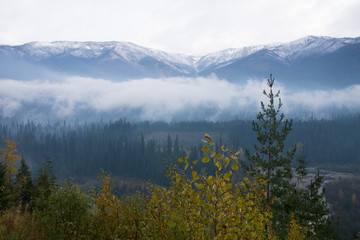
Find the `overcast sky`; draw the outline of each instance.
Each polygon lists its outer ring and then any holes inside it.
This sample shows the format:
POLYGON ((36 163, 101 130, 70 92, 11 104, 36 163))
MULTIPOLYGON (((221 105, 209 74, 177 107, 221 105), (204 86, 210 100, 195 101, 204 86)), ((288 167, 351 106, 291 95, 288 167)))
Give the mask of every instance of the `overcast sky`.
POLYGON ((129 41, 143 46, 172 52, 197 55, 233 47, 239 47, 277 42, 288 42, 309 35, 340 37, 355 37, 360 36, 360 0, 217 0, 48 0, 0 0, 0 44, 6 44, 15 45, 33 41, 52 41, 61 40, 84 41, 129 41))

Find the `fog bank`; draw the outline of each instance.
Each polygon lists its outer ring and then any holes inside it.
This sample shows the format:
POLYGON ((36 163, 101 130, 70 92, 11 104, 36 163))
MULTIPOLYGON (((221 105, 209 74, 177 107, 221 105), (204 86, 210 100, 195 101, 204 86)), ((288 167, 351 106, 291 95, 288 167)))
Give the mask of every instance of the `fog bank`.
MULTIPOLYGON (((248 79, 245 84, 236 84, 214 77, 208 78, 190 78, 180 77, 156 79, 146 78, 120 82, 115 82, 103 79, 98 79, 78 77, 69 77, 60 82, 48 81, 26 81, 7 79, 0 79, 0 112, 3 117, 15 117, 24 119, 33 118, 44 118, 59 119, 86 116, 110 116, 115 119, 122 117, 137 120, 162 120, 166 121, 177 120, 229 120, 235 118, 245 118, 258 112, 260 108, 260 101, 267 101, 262 93, 263 89, 269 90, 265 80, 248 79)), ((360 108, 360 85, 354 85, 344 89, 338 89, 318 91, 296 91, 288 89, 279 82, 275 82, 275 89, 281 91, 280 95, 284 104, 283 110, 286 114, 325 117, 331 113, 339 111, 346 112, 357 112, 360 108)))

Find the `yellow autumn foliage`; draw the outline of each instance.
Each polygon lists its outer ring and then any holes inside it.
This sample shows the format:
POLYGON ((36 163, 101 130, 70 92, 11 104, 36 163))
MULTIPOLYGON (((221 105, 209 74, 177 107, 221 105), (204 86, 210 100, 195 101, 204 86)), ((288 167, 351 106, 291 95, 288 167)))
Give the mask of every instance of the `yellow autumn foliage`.
POLYGON ((216 149, 215 144, 209 135, 205 135, 205 145, 202 149, 204 155, 201 166, 197 166, 198 161, 189 162, 188 157, 178 159, 180 163, 186 164, 182 170, 175 166, 170 171, 171 184, 169 188, 153 186, 152 193, 148 209, 150 218, 148 222, 152 231, 150 235, 160 239, 277 239, 271 230, 272 211, 263 204, 265 197, 264 188, 265 182, 259 179, 251 179, 245 178, 239 182, 233 182, 232 177, 238 169, 239 163, 239 152, 233 153, 223 147, 216 149), (204 169, 205 165, 208 169, 204 169))
POLYGON ((4 139, 3 141, 6 145, 6 147, 0 149, 0 159, 3 163, 5 167, 9 179, 16 174, 16 170, 17 170, 15 166, 17 161, 21 159, 21 157, 15 153, 17 153, 17 147, 16 149, 17 144, 15 141, 11 140, 4 139))
POLYGON ((307 239, 306 236, 306 231, 302 230, 295 218, 294 215, 295 214, 291 214, 291 218, 289 226, 288 234, 286 240, 303 240, 307 239))

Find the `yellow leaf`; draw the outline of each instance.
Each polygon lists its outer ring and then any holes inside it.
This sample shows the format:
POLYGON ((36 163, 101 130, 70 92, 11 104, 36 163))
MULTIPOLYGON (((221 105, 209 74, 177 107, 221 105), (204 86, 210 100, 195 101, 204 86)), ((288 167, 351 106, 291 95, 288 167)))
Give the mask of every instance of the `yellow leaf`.
POLYGON ((180 180, 180 175, 177 174, 176 177, 176 183, 179 183, 181 179, 180 180))
POLYGON ((199 189, 203 189, 204 188, 204 184, 201 183, 197 185, 198 190, 199 189))
POLYGON ((209 161, 209 159, 207 155, 205 155, 202 159, 203 164, 204 163, 208 163, 209 161))
POLYGON ((209 150, 208 146, 207 145, 203 145, 202 150, 204 152, 208 152, 209 150))
POLYGON ((220 172, 222 168, 222 165, 218 160, 215 164, 216 168, 217 166, 220 172))
POLYGON ((17 143, 14 141, 5 139, 4 142, 6 143, 6 147, 0 149, 0 160, 2 161, 9 176, 11 179, 11 175, 15 175, 17 168, 13 166, 16 165, 16 161, 20 159, 21 158, 20 156, 15 154, 17 152, 16 145, 17 147, 17 143))
POLYGON ((237 169, 238 171, 238 165, 233 165, 231 166, 232 170, 236 171, 237 169))
POLYGON ((192 171, 193 180, 198 180, 199 178, 199 176, 198 176, 196 171, 192 171))

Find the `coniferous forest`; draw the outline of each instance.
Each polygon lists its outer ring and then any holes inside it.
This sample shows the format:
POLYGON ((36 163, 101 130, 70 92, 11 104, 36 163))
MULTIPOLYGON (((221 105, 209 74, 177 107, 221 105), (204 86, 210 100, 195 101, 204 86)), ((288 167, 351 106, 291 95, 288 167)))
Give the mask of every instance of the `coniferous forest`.
MULTIPOLYGON (((17 147, 33 170, 39 169, 41 163, 48 159, 53 162, 55 175, 61 179, 70 177, 95 176, 99 173, 99 169, 110 171, 115 175, 125 175, 158 181, 164 180, 163 178, 155 179, 165 171, 162 167, 167 159, 174 159, 187 154, 194 159, 201 155, 200 147, 203 134, 209 132, 220 143, 235 149, 241 148, 250 150, 256 142, 256 136, 252 129, 251 121, 239 120, 224 122, 177 122, 173 123, 157 122, 145 122, 131 123, 124 120, 119 120, 114 122, 102 123, 92 123, 79 125, 63 122, 44 125, 31 122, 21 123, 13 122, 0 125, 2 139, 11 139, 19 143, 17 147), (148 166, 153 166, 150 171, 148 166)), ((286 141, 287 146, 298 144, 303 150, 311 166, 318 166, 323 169, 331 169, 359 173, 360 154, 358 150, 358 144, 360 140, 360 115, 355 115, 328 120, 293 121, 293 128, 286 141)))
POLYGON ((354 174, 360 174, 360 153, 358 149, 360 140, 360 115, 345 116, 332 119, 289 120, 282 114, 279 92, 273 92, 274 81, 271 76, 265 94, 269 102, 262 103, 260 113, 254 121, 240 120, 221 122, 194 121, 182 122, 130 122, 125 119, 111 122, 53 122, 49 123, 17 122, 6 119, 0 120, 0 135, 2 139, 0 174, 0 233, 2 239, 356 239, 360 230, 358 208, 360 196, 358 178, 346 178, 325 183, 323 169, 354 174), (314 177, 308 175, 308 167, 320 169, 314 177))

